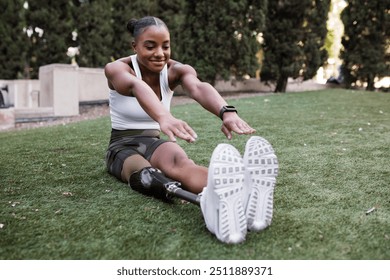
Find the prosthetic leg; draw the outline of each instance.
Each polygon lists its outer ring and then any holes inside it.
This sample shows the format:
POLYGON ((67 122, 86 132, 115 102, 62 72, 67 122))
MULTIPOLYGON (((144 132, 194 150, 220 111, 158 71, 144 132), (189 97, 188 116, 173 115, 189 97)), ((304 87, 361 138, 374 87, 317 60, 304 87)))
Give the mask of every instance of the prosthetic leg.
POLYGON ((152 196, 161 199, 165 200, 169 200, 175 197, 183 199, 189 202, 200 206, 200 197, 197 195, 187 191, 181 188, 181 183, 168 178, 157 169, 152 167, 145 167, 139 171, 134 173, 130 176, 129 182, 129 186, 134 190, 139 192, 145 195, 152 196))

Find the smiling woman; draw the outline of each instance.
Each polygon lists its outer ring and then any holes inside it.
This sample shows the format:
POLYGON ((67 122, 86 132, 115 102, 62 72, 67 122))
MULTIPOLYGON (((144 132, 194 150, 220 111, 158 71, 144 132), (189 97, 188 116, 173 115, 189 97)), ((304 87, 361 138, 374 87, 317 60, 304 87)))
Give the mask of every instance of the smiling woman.
POLYGON ((126 26, 133 37, 132 47, 135 54, 117 60, 106 65, 105 72, 110 90, 109 97, 112 132, 106 156, 107 168, 110 174, 127 183, 131 188, 144 194, 166 199, 168 193, 179 193, 181 197, 200 206, 208 228, 220 240, 227 243, 238 243, 244 240, 248 228, 252 230, 262 230, 271 223, 273 190, 277 173, 277 160, 272 148, 268 142, 259 137, 250 137, 243 159, 238 151, 230 144, 219 144, 212 155, 209 168, 196 164, 176 142, 177 137, 191 143, 196 141, 197 134, 186 122, 173 116, 170 112, 170 107, 175 88, 179 85, 196 101, 207 110, 222 120, 221 130, 229 140, 233 132, 239 134, 252 134, 256 131, 239 117, 235 108, 228 105, 218 92, 210 84, 200 81, 194 68, 171 59, 170 36, 169 31, 164 22, 155 17, 148 16, 138 20, 132 18, 126 26), (160 139, 160 132, 166 134, 170 140, 160 139))
POLYGON ((147 17, 144 21, 130 20, 127 26, 128 30, 132 33, 135 39, 132 43, 134 51, 139 57, 140 66, 145 68, 143 70, 155 72, 161 72, 167 61, 169 61, 171 55, 170 42, 170 35, 167 27, 164 22, 157 18, 153 17, 147 17), (149 27, 147 33, 143 32, 147 27, 149 27))

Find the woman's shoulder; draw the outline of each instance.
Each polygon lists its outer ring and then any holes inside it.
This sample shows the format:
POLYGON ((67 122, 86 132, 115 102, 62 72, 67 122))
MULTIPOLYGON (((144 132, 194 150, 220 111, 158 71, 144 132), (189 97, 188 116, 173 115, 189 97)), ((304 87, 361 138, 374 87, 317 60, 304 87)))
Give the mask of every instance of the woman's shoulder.
POLYGON ((106 64, 105 69, 107 71, 127 71, 133 74, 134 72, 132 65, 131 56, 127 56, 129 57, 123 57, 111 62, 106 64))
POLYGON ((171 88, 175 88, 177 86, 182 84, 185 77, 194 77, 198 76, 194 68, 188 64, 184 64, 180 62, 174 60, 170 60, 168 63, 168 71, 169 83, 171 88))
POLYGON ((113 61, 107 64, 108 65, 122 66, 126 65, 130 67, 132 65, 131 56, 127 56, 129 57, 123 57, 113 61))
POLYGON ((180 76, 185 74, 188 73, 195 73, 195 71, 193 67, 188 64, 185 64, 175 60, 171 59, 170 59, 168 63, 168 69, 170 73, 176 76, 180 76))

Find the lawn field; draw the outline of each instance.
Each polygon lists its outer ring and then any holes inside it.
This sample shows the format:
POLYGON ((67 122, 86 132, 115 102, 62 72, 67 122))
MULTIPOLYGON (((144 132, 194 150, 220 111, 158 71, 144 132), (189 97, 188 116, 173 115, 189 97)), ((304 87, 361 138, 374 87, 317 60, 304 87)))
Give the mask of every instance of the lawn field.
MULTIPOLYGON (((273 145, 279 160, 280 168, 274 198, 274 214, 272 226, 259 233, 249 233, 245 242, 238 245, 224 245, 207 231, 199 207, 176 200, 172 205, 136 193, 106 173, 104 158, 110 132, 109 117, 50 127, 0 133, 0 259, 7 260, 151 260, 181 259, 186 260, 246 260, 250 259, 285 260, 390 260, 390 94, 373 92, 332 89, 330 90, 269 95, 229 100, 230 104, 236 106, 240 115, 257 130, 256 134, 265 138, 273 145)), ((189 123, 200 137, 195 143, 179 142, 195 162, 207 166, 212 152, 218 143, 230 143, 243 153, 247 136, 236 136, 229 142, 220 131, 221 120, 206 112, 197 103, 172 107, 173 114, 189 123)))

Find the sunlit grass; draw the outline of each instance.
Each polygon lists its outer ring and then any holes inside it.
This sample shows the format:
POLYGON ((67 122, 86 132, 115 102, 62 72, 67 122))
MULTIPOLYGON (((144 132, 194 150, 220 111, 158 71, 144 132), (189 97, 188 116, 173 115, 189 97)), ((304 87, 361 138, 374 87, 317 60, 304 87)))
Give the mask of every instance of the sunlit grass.
MULTIPOLYGON (((106 173, 104 159, 110 131, 109 117, 60 126, 0 133, 0 259, 390 259, 390 94, 340 90, 326 91, 284 94, 232 100, 228 102, 237 107, 241 116, 257 129, 257 133, 271 142, 277 153, 280 165, 280 172, 275 193, 275 206, 273 224, 261 233, 249 233, 245 242, 239 245, 227 245, 219 242, 205 227, 199 207, 176 200, 174 204, 167 204, 131 191, 128 187, 106 173), (374 206, 376 211, 365 214, 374 206)), ((229 142, 242 152, 249 136, 236 136, 230 142, 220 133, 220 119, 207 113, 198 104, 179 105, 172 109, 174 115, 184 119, 195 129, 199 137, 195 144, 179 141, 191 158, 200 164, 208 165, 210 155, 218 143, 229 142)))

